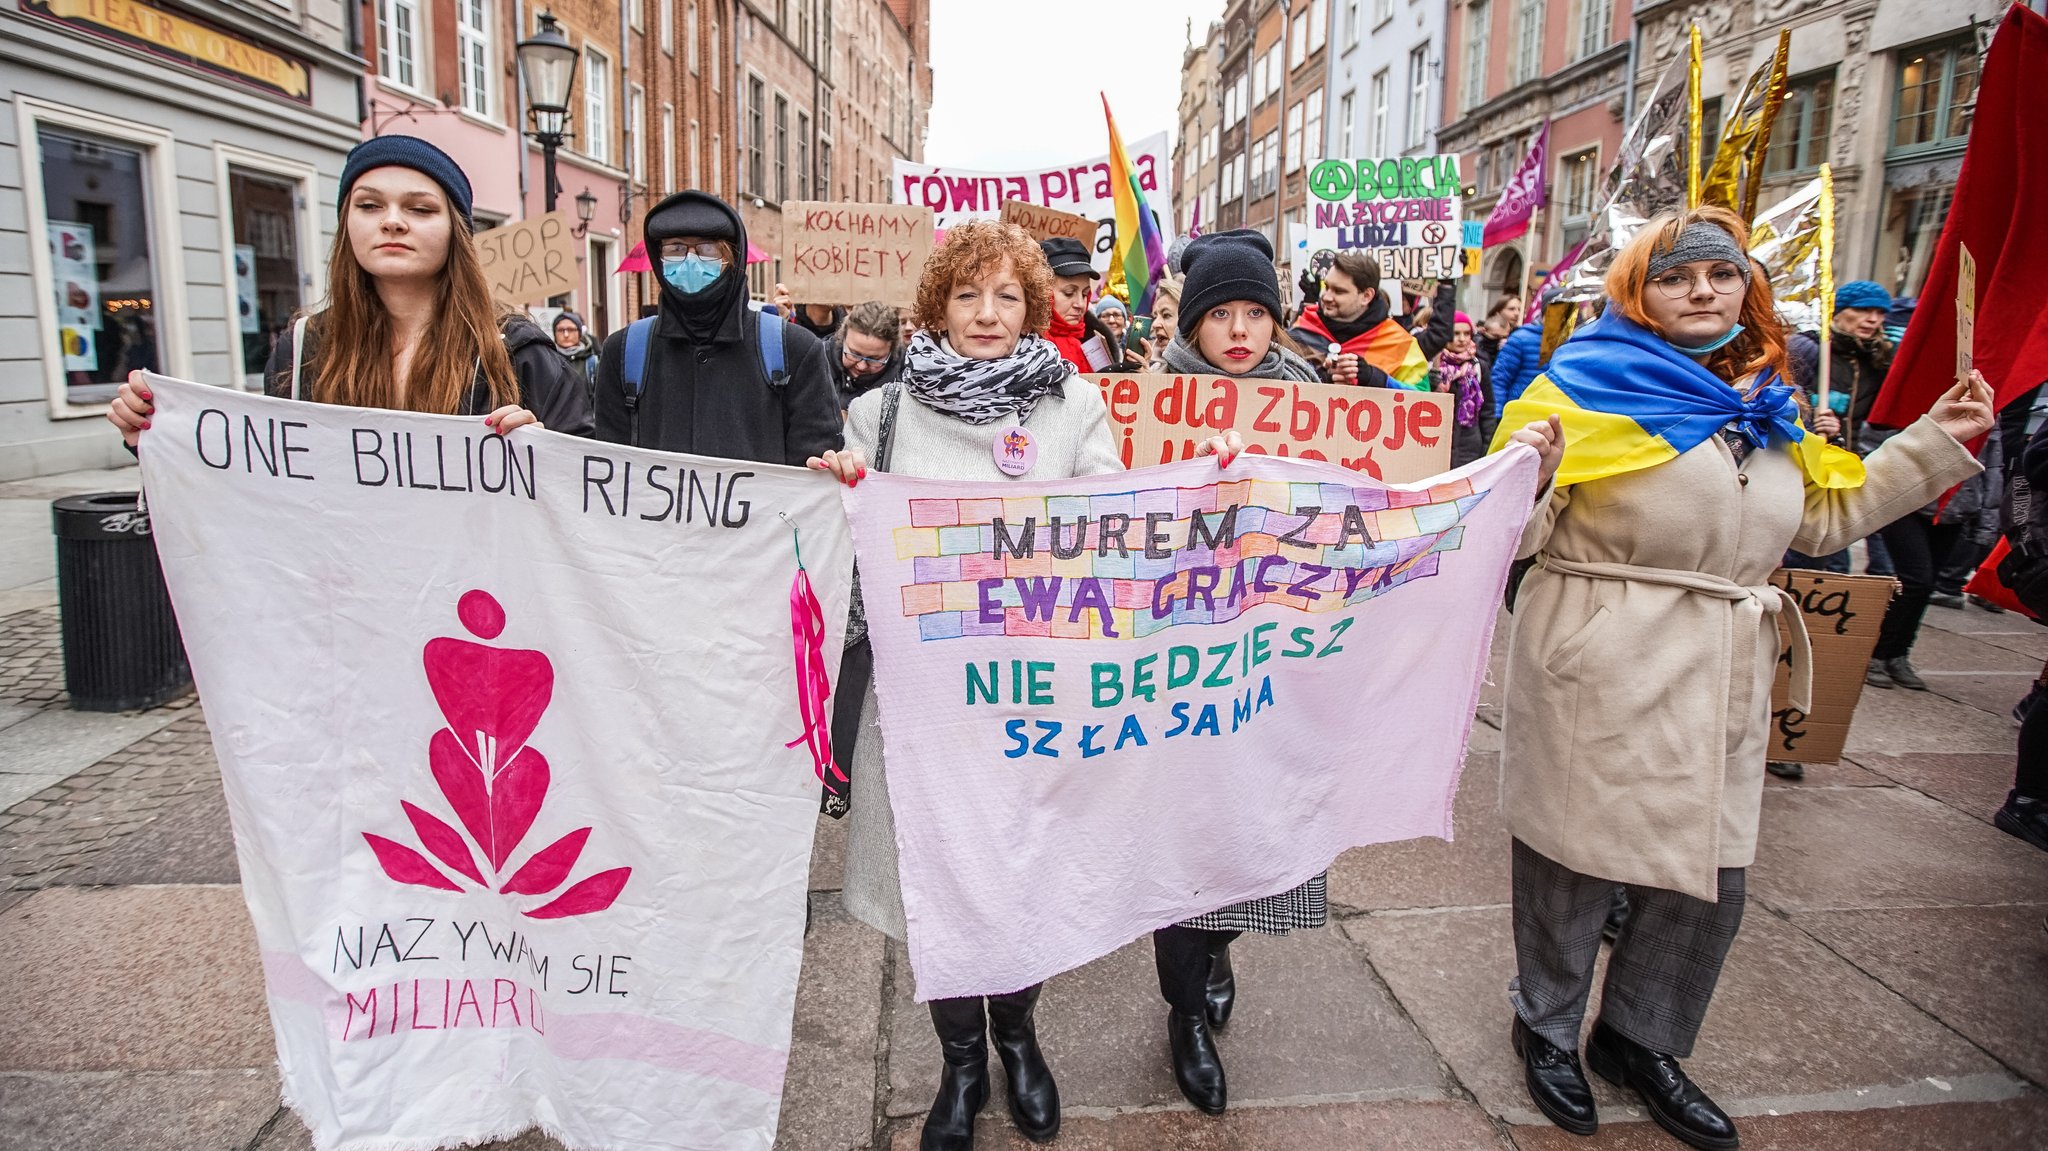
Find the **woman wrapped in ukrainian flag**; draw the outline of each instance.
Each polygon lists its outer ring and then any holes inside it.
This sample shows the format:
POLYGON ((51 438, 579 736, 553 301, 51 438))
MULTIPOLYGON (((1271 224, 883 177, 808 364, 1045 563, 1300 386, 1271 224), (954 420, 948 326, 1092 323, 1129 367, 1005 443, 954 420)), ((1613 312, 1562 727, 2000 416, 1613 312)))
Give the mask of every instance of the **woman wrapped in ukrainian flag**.
POLYGON ((1582 1023, 1612 890, 1626 884, 1632 910, 1613 949, 1587 1059, 1596 1073, 1638 1093, 1665 1130, 1696 1148, 1736 1148, 1735 1125, 1683 1072, 1743 911, 1745 868, 1754 860, 1780 620, 1793 626, 1793 706, 1805 708, 1811 673, 1798 607, 1768 582, 1787 548, 1827 555, 1920 506, 1979 469, 1965 443, 1992 427, 1991 393, 1980 377, 1949 392, 1933 410, 1864 460, 1825 442, 1833 416, 1803 424, 1805 406, 1787 379, 1784 336, 1766 279, 1747 257, 1747 227, 1726 209, 1702 208, 1655 218, 1616 257, 1606 278, 1609 308, 1568 342, 1502 418, 1502 431, 1556 417, 1567 445, 1555 483, 1533 512, 1518 554, 1535 562, 1518 594, 1505 694, 1502 804, 1512 832, 1512 901, 1518 975, 1510 985, 1516 1046, 1533 1102, 1560 1128, 1591 1135, 1598 1115, 1578 1058, 1582 1023))

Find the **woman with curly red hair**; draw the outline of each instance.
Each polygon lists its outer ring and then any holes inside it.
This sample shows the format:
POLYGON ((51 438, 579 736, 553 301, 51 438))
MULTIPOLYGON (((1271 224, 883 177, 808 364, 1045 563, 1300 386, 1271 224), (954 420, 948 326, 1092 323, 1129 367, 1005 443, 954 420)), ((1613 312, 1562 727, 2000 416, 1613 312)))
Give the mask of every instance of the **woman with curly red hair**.
POLYGON ((1638 1093, 1659 1125, 1691 1146, 1719 1151, 1739 1145, 1735 1126, 1678 1065, 1691 1051, 1743 912, 1746 868, 1754 858, 1781 619, 1792 624, 1794 706, 1810 685, 1810 659, 1797 606, 1768 581, 1787 548, 1828 555, 1979 470, 1964 444, 1991 427, 1990 393, 1979 377, 1863 461, 1824 442, 1832 416, 1803 426, 1767 281, 1747 257, 1747 227, 1729 211, 1707 207, 1654 219, 1616 257, 1607 277, 1608 312, 1565 344, 1502 419, 1504 429, 1547 417, 1562 420, 1567 448, 1554 483, 1533 514, 1518 554, 1534 561, 1517 599, 1505 689, 1502 805, 1512 834, 1512 905, 1518 976, 1511 982, 1512 1038, 1537 1108, 1566 1131, 1591 1135, 1598 1116, 1579 1062, 1580 1032, 1611 894, 1625 884, 1631 911, 1614 944, 1587 1058, 1595 1072, 1638 1093))
MULTIPOLYGON (((924 267, 901 380, 855 398, 848 414, 847 447, 809 461, 856 485, 870 459, 878 469, 933 479, 970 481, 1053 480, 1121 471, 1099 388, 1077 372, 1043 334, 1051 315, 1054 272, 1030 234, 1012 224, 981 220, 951 230, 924 267)), ((1057 1088, 1036 1040, 1034 1015, 1040 984, 1004 995, 932 1000, 929 1007, 944 1061, 940 1090, 922 1128, 921 1151, 963 1151, 972 1147, 974 1118, 989 1099, 987 1049, 991 1034, 1006 1075, 1010 1113, 1020 1131, 1035 1143, 1053 1139, 1061 1123, 1057 1088)), ((899 941, 907 935, 876 699, 871 686, 863 705, 851 772, 860 794, 850 809, 843 901, 854 916, 899 941)), ((1224 452, 1225 463, 1241 445, 1234 437, 1209 440, 1202 453, 1224 452)))

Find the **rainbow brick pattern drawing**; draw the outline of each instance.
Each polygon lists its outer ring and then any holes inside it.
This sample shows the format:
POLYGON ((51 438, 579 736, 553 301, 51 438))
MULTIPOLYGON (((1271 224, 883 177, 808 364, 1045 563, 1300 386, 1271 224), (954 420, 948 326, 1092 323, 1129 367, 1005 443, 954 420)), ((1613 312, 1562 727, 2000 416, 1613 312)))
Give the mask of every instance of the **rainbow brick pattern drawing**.
POLYGON ((1409 581, 1436 575, 1444 554, 1460 548, 1463 520, 1487 495, 1462 479, 1412 491, 1328 483, 1243 480, 1189 488, 1164 487, 1091 495, 909 500, 910 524, 894 531, 896 557, 911 564, 911 582, 900 586, 901 613, 918 619, 922 640, 1001 635, 1078 639, 1137 639, 1177 625, 1230 622, 1255 605, 1273 603, 1310 613, 1342 610, 1409 581))

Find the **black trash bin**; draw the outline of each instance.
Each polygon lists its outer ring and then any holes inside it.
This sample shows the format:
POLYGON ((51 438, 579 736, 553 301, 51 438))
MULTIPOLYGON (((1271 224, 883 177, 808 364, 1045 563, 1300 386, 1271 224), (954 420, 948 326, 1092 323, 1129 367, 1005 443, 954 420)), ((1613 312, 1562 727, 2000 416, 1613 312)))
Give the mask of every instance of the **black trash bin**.
POLYGON ((137 492, 117 492, 70 496, 52 502, 66 686, 74 710, 117 711, 155 706, 182 694, 190 688, 190 673, 153 540, 148 513, 138 510, 137 492))

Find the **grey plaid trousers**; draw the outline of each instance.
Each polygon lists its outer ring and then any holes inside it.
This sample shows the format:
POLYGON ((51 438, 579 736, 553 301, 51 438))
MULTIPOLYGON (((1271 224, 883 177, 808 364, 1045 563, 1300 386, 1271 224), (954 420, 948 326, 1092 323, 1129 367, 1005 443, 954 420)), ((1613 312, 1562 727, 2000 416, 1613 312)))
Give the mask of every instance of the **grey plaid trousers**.
POLYGON ((1718 902, 1711 903, 1668 889, 1629 885, 1577 873, 1516 840, 1512 844, 1512 901, 1518 976, 1509 984, 1513 1008, 1530 1029, 1564 1050, 1578 1051, 1581 1028, 1613 890, 1626 885, 1631 913, 1614 946, 1603 988, 1601 1018, 1622 1036, 1657 1051, 1682 1058, 1690 1055, 1742 916, 1745 899, 1745 869, 1724 867, 1719 873, 1718 902))

